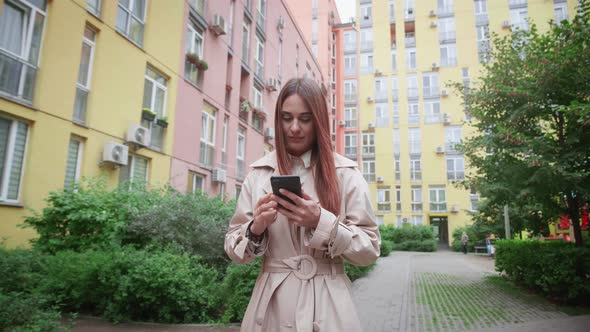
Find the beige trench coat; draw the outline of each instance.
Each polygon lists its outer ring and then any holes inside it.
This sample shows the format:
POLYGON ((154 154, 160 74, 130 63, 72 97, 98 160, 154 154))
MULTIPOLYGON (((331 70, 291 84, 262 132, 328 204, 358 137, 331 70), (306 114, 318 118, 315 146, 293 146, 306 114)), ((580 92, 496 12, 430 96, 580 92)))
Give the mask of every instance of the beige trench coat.
MULTIPOLYGON (((341 212, 339 217, 322 208, 319 224, 315 230, 292 226, 282 214, 278 214, 277 220, 269 227, 260 247, 255 247, 245 236, 247 227, 253 219, 253 211, 259 199, 271 191, 270 176, 279 174, 275 151, 251 165, 253 169, 245 179, 235 213, 231 220, 225 241, 225 250, 231 259, 238 263, 248 263, 258 256, 264 256, 263 268, 257 280, 241 326, 241 331, 253 332, 258 331, 323 332, 362 331, 351 296, 351 282, 344 273, 343 259, 357 265, 368 265, 376 261, 380 253, 380 235, 376 224, 367 183, 357 168, 357 164, 339 155, 334 155, 342 195, 341 212)), ((311 168, 307 168, 303 177, 302 189, 314 199, 318 200, 311 168)))

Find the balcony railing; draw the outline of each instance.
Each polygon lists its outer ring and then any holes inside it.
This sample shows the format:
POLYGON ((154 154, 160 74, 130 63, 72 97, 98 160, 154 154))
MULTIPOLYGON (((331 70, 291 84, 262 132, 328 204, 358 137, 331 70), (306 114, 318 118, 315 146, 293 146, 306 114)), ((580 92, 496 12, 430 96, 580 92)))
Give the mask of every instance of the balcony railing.
POLYGON ((405 39, 405 47, 414 47, 416 45, 416 41, 415 36, 411 35, 413 36, 406 36, 405 39))
POLYGON ((423 97, 426 98, 436 98, 440 96, 439 86, 434 86, 432 87, 427 87, 423 88, 423 97))
POLYGON ((345 120, 345 128, 356 128, 357 126, 357 120, 345 120))
POLYGON ((374 67, 372 66, 361 66, 360 69, 361 74, 372 74, 374 71, 374 67))
POLYGON ((19 58, 0 49, 0 92, 14 98, 23 100, 28 103, 32 103, 36 80, 37 68, 24 60, 19 58))
POLYGON ((356 52, 356 43, 345 43, 344 46, 344 52, 356 52))
POLYGON ((345 99, 344 99, 346 103, 356 103, 357 99, 357 94, 355 93, 347 93, 349 94, 345 94, 345 99))
POLYGON ((446 6, 442 7, 439 7, 437 10, 437 14, 439 17, 442 16, 450 16, 454 14, 454 10, 453 6, 446 6))
POLYGON ((356 159, 357 155, 357 148, 355 147, 345 147, 345 151, 344 152, 346 157, 348 158, 352 158, 356 159))
POLYGON ((449 67, 456 66, 457 64, 457 58, 455 57, 449 57, 441 59, 441 66, 445 67, 449 67))
POLYGON ((388 91, 386 90, 377 90, 379 91, 375 91, 375 100, 379 101, 380 100, 388 100, 388 91))
POLYGON ((384 128, 385 127, 389 127, 389 121, 388 117, 380 117, 376 118, 376 127, 384 128))
POLYGON ((456 31, 441 31, 439 34, 440 43, 441 42, 446 42, 455 41, 456 39, 456 31))
POLYGON ((408 88, 407 90, 408 95, 408 99, 414 99, 418 98, 418 88, 408 88))
POLYGON ((528 22, 524 21, 522 22, 517 22, 512 24, 512 29, 513 31, 517 29, 525 31, 528 31, 529 29, 528 22))
POLYGON ((461 143, 459 142, 446 142, 445 145, 446 152, 458 152, 457 145, 461 143))
POLYGON ((408 118, 408 124, 413 124, 413 125, 421 123, 420 122, 420 115, 409 115, 408 118))
POLYGON ((432 123, 440 123, 442 118, 441 114, 439 113, 435 114, 426 114, 425 117, 425 123, 431 124, 432 123))
POLYGON ((362 149, 362 157, 365 158, 374 158, 375 156, 375 147, 373 146, 363 146, 362 149))
POLYGON ((370 41, 362 41, 361 44, 361 51, 372 51, 373 49, 373 42, 372 40, 370 41))
POLYGON ((356 74, 356 67, 345 67, 344 75, 345 74, 347 76, 352 76, 356 74))

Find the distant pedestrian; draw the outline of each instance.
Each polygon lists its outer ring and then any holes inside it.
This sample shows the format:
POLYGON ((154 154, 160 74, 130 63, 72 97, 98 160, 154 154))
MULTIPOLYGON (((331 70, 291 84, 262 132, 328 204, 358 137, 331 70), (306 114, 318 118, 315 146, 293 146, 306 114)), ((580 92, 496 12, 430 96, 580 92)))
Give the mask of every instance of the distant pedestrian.
POLYGON ((464 255, 465 254, 467 254, 467 246, 469 239, 469 238, 466 232, 464 231, 462 232, 461 241, 464 255))

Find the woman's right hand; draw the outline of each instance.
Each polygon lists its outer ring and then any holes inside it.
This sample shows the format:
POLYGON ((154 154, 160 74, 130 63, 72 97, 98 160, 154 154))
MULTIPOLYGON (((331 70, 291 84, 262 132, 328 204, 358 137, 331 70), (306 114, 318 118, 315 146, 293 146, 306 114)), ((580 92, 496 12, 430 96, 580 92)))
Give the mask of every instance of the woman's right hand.
POLYGON ((277 209, 276 211, 277 203, 272 199, 274 194, 270 193, 261 198, 258 202, 255 209, 254 214, 254 220, 252 226, 251 224, 250 231, 255 235, 260 235, 276 220, 277 214, 277 209))

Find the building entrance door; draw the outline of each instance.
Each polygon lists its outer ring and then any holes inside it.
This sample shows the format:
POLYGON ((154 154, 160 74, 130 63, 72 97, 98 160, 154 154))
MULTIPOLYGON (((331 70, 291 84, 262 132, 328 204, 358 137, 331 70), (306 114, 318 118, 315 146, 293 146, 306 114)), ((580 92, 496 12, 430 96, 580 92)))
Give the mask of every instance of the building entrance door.
POLYGON ((448 218, 446 217, 430 217, 430 223, 433 228, 434 233, 437 238, 438 242, 442 244, 449 245, 448 228, 448 218))

